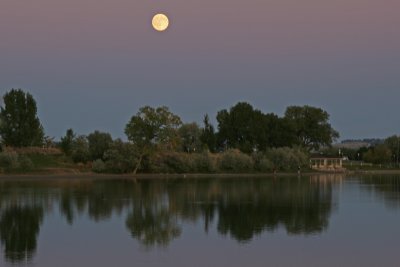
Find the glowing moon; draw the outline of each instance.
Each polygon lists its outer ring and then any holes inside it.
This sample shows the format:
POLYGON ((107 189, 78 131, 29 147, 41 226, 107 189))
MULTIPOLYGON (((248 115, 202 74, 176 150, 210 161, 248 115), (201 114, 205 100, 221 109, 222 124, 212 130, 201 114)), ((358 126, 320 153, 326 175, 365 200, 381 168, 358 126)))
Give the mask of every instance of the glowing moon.
POLYGON ((167 29, 169 25, 169 21, 168 17, 164 14, 160 14, 162 13, 155 15, 152 20, 152 25, 154 29, 161 32, 166 30, 167 29))

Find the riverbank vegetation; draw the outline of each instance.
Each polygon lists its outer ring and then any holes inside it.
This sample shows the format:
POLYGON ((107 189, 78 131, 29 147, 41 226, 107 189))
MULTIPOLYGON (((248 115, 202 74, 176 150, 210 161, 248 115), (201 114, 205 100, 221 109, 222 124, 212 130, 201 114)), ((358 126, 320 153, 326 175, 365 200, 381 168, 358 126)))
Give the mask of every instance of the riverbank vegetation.
POLYGON ((270 113, 264 113, 245 102, 240 102, 228 109, 220 110, 216 116, 216 127, 211 123, 209 115, 205 114, 202 126, 195 122, 185 123, 165 106, 157 107, 143 106, 125 125, 126 142, 120 139, 113 139, 109 133, 97 130, 87 135, 80 135, 72 129, 67 129, 65 135, 59 140, 46 136, 37 114, 37 105, 32 95, 20 89, 12 89, 3 96, 4 103, 0 113, 0 131, 2 151, 0 155, 0 171, 5 172, 31 172, 47 170, 65 169, 103 173, 225 173, 295 171, 308 168, 310 152, 317 151, 323 147, 328 147, 340 136, 329 123, 329 114, 320 108, 308 106, 288 106, 283 117, 270 113))

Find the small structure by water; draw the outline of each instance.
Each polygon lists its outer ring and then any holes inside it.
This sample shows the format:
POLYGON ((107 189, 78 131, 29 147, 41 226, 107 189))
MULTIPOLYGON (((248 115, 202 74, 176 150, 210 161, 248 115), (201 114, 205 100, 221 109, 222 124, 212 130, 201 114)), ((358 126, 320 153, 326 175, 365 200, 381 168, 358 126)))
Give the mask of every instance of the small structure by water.
POLYGON ((343 172, 345 169, 343 166, 343 158, 333 157, 312 157, 310 160, 310 168, 314 170, 323 171, 343 172))

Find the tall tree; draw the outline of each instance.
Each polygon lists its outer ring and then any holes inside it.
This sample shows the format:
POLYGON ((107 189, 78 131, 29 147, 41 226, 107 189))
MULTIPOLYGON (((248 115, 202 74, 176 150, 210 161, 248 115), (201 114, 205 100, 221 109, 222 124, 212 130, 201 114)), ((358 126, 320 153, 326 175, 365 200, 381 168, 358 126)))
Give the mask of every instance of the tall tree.
POLYGON ((207 149, 211 152, 215 152, 216 146, 216 138, 215 131, 213 125, 209 122, 209 118, 207 114, 204 117, 203 124, 204 122, 204 128, 202 129, 200 139, 203 145, 207 147, 207 149))
POLYGON ((384 144, 381 144, 371 148, 365 153, 364 152, 363 159, 366 163, 367 162, 375 164, 383 164, 388 163, 391 161, 392 157, 392 153, 390 149, 384 144))
POLYGON ((25 92, 20 89, 12 89, 3 96, 4 103, 4 107, 1 107, 0 116, 0 134, 5 145, 17 147, 38 146, 43 144, 44 136, 44 131, 37 115, 37 109, 36 102, 31 94, 25 92))
POLYGON ((393 161, 397 163, 399 163, 400 157, 399 159, 400 149, 400 136, 394 135, 385 139, 384 144, 390 149, 393 156, 393 161))
POLYGON ((288 147, 292 147, 296 142, 296 138, 295 132, 291 123, 290 124, 286 118, 281 118, 274 114, 270 113, 265 115, 266 132, 259 132, 259 134, 264 134, 267 139, 267 144, 266 142, 267 147, 271 148, 288 147))
POLYGON ((71 154, 72 160, 76 163, 85 163, 90 160, 89 146, 88 141, 86 136, 82 135, 76 137, 73 142, 72 145, 72 150, 71 154))
POLYGON ((200 139, 201 135, 201 130, 197 123, 193 122, 194 123, 187 123, 182 125, 178 130, 181 141, 181 146, 183 151, 190 153, 195 152, 200 152, 202 147, 201 146, 202 144, 200 139))
POLYGON ((136 173, 142 162, 143 157, 151 154, 158 149, 166 149, 171 150, 175 149, 179 142, 178 133, 177 129, 182 123, 180 117, 169 111, 168 107, 163 106, 156 108, 146 106, 141 108, 137 114, 131 118, 130 122, 126 125, 125 132, 128 138, 128 140, 132 142, 139 154, 139 158, 134 173, 136 173))
POLYGON ((297 137, 297 141, 299 145, 301 145, 309 150, 318 149, 322 146, 330 146, 334 140, 335 140, 339 137, 339 133, 330 126, 329 121, 329 114, 325 111, 319 108, 308 106, 291 106, 287 108, 285 113, 285 117, 292 126, 297 137))
POLYGON ((76 135, 73 130, 74 129, 68 129, 66 132, 65 136, 61 138, 60 147, 63 152, 67 155, 71 155, 73 147, 73 143, 76 137, 76 135))
POLYGON ((267 135, 266 137, 267 127, 265 115, 260 111, 254 108, 249 104, 245 102, 239 102, 228 111, 226 110, 222 110, 217 114, 218 128, 219 131, 217 135, 219 146, 223 148, 236 148, 241 150, 242 152, 249 153, 256 149, 261 150, 265 150, 267 145, 267 135))
POLYGON ((111 135, 108 133, 101 132, 99 131, 95 131, 87 136, 89 148, 89 152, 91 160, 102 159, 104 160, 104 154, 111 146, 113 142, 111 135))

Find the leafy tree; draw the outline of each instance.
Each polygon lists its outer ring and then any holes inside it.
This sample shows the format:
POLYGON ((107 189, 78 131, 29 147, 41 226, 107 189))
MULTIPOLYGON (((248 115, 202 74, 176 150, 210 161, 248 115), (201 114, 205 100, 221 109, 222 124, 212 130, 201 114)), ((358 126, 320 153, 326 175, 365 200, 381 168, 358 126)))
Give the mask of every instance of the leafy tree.
POLYGON ((339 137, 339 133, 333 129, 329 123, 329 114, 325 111, 319 108, 307 106, 299 107, 301 106, 291 106, 286 109, 285 116, 289 123, 291 123, 298 140, 297 141, 299 145, 301 145, 310 150, 314 149, 318 149, 322 146, 330 146, 334 140, 339 137))
POLYGON ((0 116, 0 134, 5 145, 17 147, 38 146, 43 145, 44 135, 44 131, 37 115, 37 109, 36 102, 31 94, 25 92, 20 89, 12 89, 3 96, 4 103, 4 107, 1 107, 0 116))
POLYGON ((215 131, 213 125, 209 122, 209 118, 207 114, 206 114, 203 121, 204 125, 204 128, 202 129, 200 139, 203 145, 206 146, 209 151, 214 152, 215 152, 216 144, 216 138, 215 131))
MULTIPOLYGON (((291 147, 295 145, 297 137, 296 138, 295 132, 291 123, 285 118, 280 118, 276 115, 272 113, 266 114, 264 119, 266 126, 266 132, 259 131, 258 134, 264 134, 268 141, 260 147, 264 148, 272 148, 287 147, 291 147)), ((265 149, 259 149, 263 151, 265 149)))
POLYGON ((391 160, 392 154, 390 150, 385 144, 381 144, 374 147, 368 150, 363 156, 364 161, 367 162, 376 164, 380 164, 389 163, 391 160))
POLYGON ((61 138, 60 147, 63 152, 67 155, 71 155, 73 146, 73 143, 76 137, 76 135, 73 131, 73 129, 68 129, 65 136, 61 138))
POLYGON ((89 151, 89 145, 86 136, 82 135, 74 139, 72 147, 72 151, 71 155, 74 162, 77 163, 85 163, 89 160, 90 156, 89 151))
POLYGON ((189 153, 194 152, 200 152, 201 150, 201 142, 200 138, 202 133, 200 127, 196 124, 198 123, 186 123, 188 124, 184 124, 179 128, 178 132, 181 139, 182 150, 189 153))
POLYGON ((111 136, 109 133, 105 133, 97 131, 95 131, 87 136, 89 149, 89 152, 91 160, 102 159, 104 159, 104 154, 110 147, 113 141, 111 136))
POLYGON ((399 162, 400 146, 400 136, 393 135, 393 136, 386 138, 384 143, 390 150, 393 155, 393 159, 395 162, 399 162))
POLYGON ((131 118, 130 122, 126 125, 125 132, 128 138, 128 140, 132 142, 138 152, 139 156, 134 173, 136 173, 142 162, 143 157, 154 153, 154 151, 162 149, 172 150, 176 148, 179 140, 177 130, 182 123, 180 117, 170 112, 168 108, 164 106, 156 108, 146 106, 141 108, 137 114, 131 118))
POLYGON ((253 108, 250 104, 241 102, 237 104, 229 110, 223 109, 217 113, 218 131, 217 137, 218 141, 218 146, 226 150, 230 148, 237 148, 242 150, 252 150, 252 143, 251 145, 252 138, 250 134, 248 125, 253 112, 253 108))
POLYGON ((129 143, 126 143, 119 139, 116 139, 110 146, 110 147, 104 154, 105 167, 107 172, 118 173, 127 173, 131 172, 135 169, 137 157, 137 154, 133 145, 129 143))
POLYGON ((250 153, 255 149, 261 150, 265 150, 268 144, 267 133, 267 123, 265 115, 260 111, 253 108, 250 104, 243 102, 239 102, 228 111, 226 110, 222 110, 217 114, 218 128, 218 142, 220 147, 226 149, 234 148, 239 149, 243 152, 250 153))

